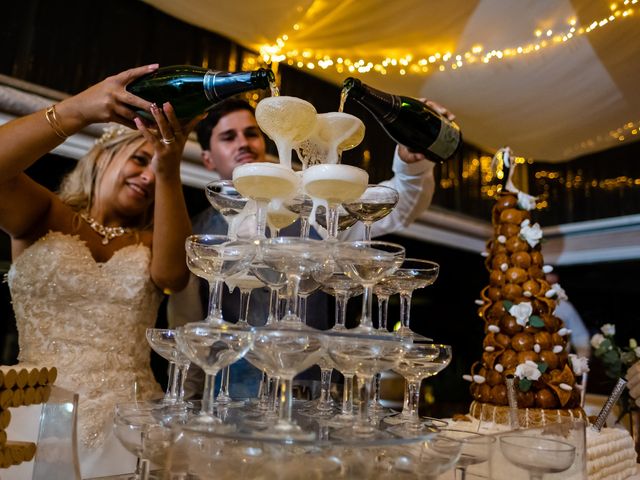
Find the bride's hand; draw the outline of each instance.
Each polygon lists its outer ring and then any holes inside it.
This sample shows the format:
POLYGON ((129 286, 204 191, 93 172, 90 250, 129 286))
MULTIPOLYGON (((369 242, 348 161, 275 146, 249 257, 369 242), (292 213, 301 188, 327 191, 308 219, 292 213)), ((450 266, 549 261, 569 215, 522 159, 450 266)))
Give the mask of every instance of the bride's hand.
POLYGON ((140 118, 135 117, 135 124, 154 149, 154 155, 151 164, 155 174, 160 177, 179 175, 179 167, 185 144, 191 131, 204 116, 196 117, 184 126, 180 123, 171 104, 167 101, 161 108, 151 103, 150 110, 158 129, 147 127, 140 118))
POLYGON ((132 128, 136 127, 134 120, 136 116, 134 109, 150 111, 151 103, 127 91, 126 86, 134 80, 158 69, 158 64, 144 66, 130 69, 109 77, 78 94, 62 101, 57 107, 62 120, 79 122, 81 128, 94 123, 116 122, 132 128))

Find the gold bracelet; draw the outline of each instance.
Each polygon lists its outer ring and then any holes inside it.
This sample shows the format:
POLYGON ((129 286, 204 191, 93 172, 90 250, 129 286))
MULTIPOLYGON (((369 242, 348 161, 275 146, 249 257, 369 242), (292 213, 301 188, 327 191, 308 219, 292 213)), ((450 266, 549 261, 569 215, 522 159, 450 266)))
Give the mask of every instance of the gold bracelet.
POLYGON ((57 136, 63 140, 66 140, 69 136, 64 131, 61 126, 55 109, 55 105, 51 105, 50 107, 46 109, 45 113, 45 117, 48 123, 54 131, 57 136))

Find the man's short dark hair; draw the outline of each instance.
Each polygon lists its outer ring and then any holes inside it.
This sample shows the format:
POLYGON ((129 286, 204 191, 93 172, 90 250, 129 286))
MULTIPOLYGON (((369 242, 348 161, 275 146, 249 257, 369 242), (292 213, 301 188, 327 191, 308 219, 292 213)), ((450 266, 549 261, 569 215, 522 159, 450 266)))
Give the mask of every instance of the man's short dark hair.
POLYGON ((206 118, 199 122, 196 128, 197 139, 200 145, 203 150, 209 150, 210 146, 210 139, 212 131, 220 120, 220 119, 226 115, 236 111, 245 110, 250 112, 255 115, 255 110, 248 102, 242 99, 233 97, 224 100, 216 104, 208 113, 206 118))

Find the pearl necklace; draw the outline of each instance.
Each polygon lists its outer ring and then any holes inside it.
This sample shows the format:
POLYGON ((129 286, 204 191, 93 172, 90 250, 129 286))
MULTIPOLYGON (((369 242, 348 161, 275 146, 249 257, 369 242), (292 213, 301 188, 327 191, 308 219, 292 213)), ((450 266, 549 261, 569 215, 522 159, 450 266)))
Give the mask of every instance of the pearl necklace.
POLYGON ((104 226, 91 217, 87 212, 81 212, 80 217, 97 233, 104 238, 100 241, 103 245, 107 245, 109 241, 113 239, 129 233, 131 233, 132 229, 119 226, 117 227, 104 226))

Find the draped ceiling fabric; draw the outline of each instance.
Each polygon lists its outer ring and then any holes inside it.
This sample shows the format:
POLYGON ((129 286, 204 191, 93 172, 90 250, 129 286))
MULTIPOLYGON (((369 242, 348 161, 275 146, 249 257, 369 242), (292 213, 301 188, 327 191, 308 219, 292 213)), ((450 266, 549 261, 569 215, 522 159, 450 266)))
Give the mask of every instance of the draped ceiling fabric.
MULTIPOLYGON (((258 51, 262 45, 273 45, 280 36, 288 35, 285 50, 308 50, 335 58, 342 56, 379 62, 385 57, 400 57, 410 52, 414 58, 426 58, 436 52, 465 53, 480 43, 484 52, 527 45, 540 40, 534 34, 535 30, 569 31, 568 19, 575 18, 577 28, 605 19, 617 8, 633 8, 633 13, 564 42, 553 43, 533 53, 482 63, 466 64, 457 70, 430 68, 428 72, 400 74, 395 71, 383 76, 376 72, 353 74, 372 86, 399 94, 434 99, 454 112, 467 140, 490 151, 508 145, 519 155, 538 160, 563 161, 621 144, 610 132, 626 127, 624 142, 635 141, 640 135, 630 133, 640 125, 640 94, 638 90, 640 75, 640 3, 636 0, 619 0, 612 10, 613 0, 450 0, 446 2, 431 0, 268 0, 245 0, 234 2, 207 0, 143 0, 156 8, 189 23, 223 35, 252 50, 258 51)), ((330 67, 308 71, 338 85, 350 74, 330 67)))

